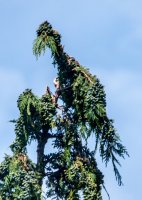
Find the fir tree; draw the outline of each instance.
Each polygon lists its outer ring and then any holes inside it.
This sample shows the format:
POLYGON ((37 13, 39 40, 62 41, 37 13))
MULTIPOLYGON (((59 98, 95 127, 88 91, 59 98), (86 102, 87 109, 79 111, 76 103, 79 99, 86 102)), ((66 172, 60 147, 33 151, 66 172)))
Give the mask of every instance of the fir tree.
POLYGON ((90 73, 89 70, 79 64, 74 58, 69 56, 65 51, 61 43, 61 37, 59 33, 52 28, 51 24, 46 21, 40 25, 37 31, 37 37, 34 42, 33 51, 37 58, 49 48, 52 54, 53 64, 57 69, 57 77, 54 82, 56 90, 53 95, 48 86, 46 92, 42 97, 38 97, 29 89, 25 90, 19 97, 17 104, 20 114, 18 119, 14 121, 16 138, 12 145, 10 146, 14 156, 5 155, 5 159, 0 165, 0 198, 3 200, 38 200, 43 199, 42 192, 43 179, 46 179, 47 192, 45 199, 70 200, 76 200, 80 199, 89 200, 102 200, 101 190, 104 186, 103 173, 98 169, 95 156, 98 149, 103 162, 107 165, 109 161, 112 162, 115 175, 119 185, 122 185, 122 180, 118 168, 119 162, 118 157, 123 157, 128 154, 126 148, 122 145, 119 137, 113 125, 113 120, 108 118, 106 111, 106 102, 104 89, 98 78, 90 73), (28 158, 27 147, 33 140, 37 142, 37 162, 35 163, 28 158), (95 148, 92 152, 87 145, 88 138, 93 134, 96 136, 94 142, 95 148), (54 149, 54 153, 49 152, 45 154, 45 145, 48 149, 50 139, 54 149))

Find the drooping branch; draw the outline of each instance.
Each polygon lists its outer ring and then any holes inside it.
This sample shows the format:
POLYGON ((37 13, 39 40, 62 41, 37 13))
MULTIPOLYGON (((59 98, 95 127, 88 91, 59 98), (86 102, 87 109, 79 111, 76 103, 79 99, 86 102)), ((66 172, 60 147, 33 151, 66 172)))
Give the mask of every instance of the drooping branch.
POLYGON ((42 23, 37 31, 37 37, 35 40, 33 50, 34 53, 37 57, 41 55, 41 53, 46 51, 47 46, 51 51, 53 59, 53 63, 57 66, 58 72, 58 77, 60 85, 61 90, 60 97, 66 106, 66 110, 71 108, 74 112, 74 116, 79 128, 82 135, 86 132, 86 137, 89 137, 90 133, 93 132, 96 134, 96 142, 100 144, 95 146, 99 148, 101 157, 106 164, 107 164, 111 158, 115 173, 115 174, 119 184, 122 185, 121 177, 116 167, 118 163, 116 156, 124 157, 124 155, 128 155, 127 151, 121 143, 120 139, 117 135, 116 130, 114 129, 112 120, 108 118, 106 111, 106 104, 105 93, 103 87, 97 77, 89 73, 89 71, 82 66, 72 57, 67 54, 64 50, 64 48, 61 43, 61 37, 59 33, 53 29, 51 25, 47 22, 42 23))
POLYGON ((92 75, 85 69, 77 66, 77 67, 74 68, 73 71, 79 72, 92 84, 94 84, 94 77, 92 77, 92 75))
POLYGON ((27 89, 20 96, 17 103, 20 113, 20 117, 15 121, 14 119, 16 139, 11 147, 14 156, 6 156, 4 161, 0 165, 0 199, 42 199, 42 192, 43 178, 47 178, 47 198, 62 199, 70 200, 83 198, 85 200, 102 200, 101 190, 104 186, 103 175, 97 166, 95 155, 95 151, 91 151, 87 145, 88 138, 93 132, 96 135, 95 146, 99 148, 100 154, 106 165, 111 159, 118 185, 122 185, 122 179, 117 167, 120 163, 116 156, 124 158, 127 153, 126 149, 121 143, 120 139, 115 130, 113 125, 113 121, 107 117, 105 94, 103 87, 97 77, 92 75, 87 69, 82 66, 74 58, 66 53, 61 43, 61 37, 59 33, 53 29, 47 21, 42 24, 37 31, 37 37, 34 42, 33 52, 38 57, 45 51, 47 47, 51 50, 54 64, 58 69, 57 78, 54 79, 55 93, 53 94, 48 86, 44 95, 40 98, 34 95, 31 90, 27 89), (33 140, 37 142, 37 162, 33 163, 28 157, 27 152, 27 147, 33 140), (48 153, 45 153, 45 149, 49 139, 55 151, 51 153, 47 146, 48 153))

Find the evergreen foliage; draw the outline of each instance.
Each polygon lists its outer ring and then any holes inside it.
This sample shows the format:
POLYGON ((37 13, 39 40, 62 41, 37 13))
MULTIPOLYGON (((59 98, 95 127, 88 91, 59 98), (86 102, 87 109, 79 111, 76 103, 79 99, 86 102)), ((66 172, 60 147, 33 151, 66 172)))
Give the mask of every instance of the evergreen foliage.
POLYGON ((42 192, 43 179, 46 178, 47 193, 45 199, 51 199, 76 200, 80 199, 89 200, 102 200, 101 190, 104 186, 103 173, 98 169, 95 154, 98 148, 101 157, 107 166, 110 160, 113 166, 114 172, 119 185, 122 184, 121 176, 116 165, 120 165, 118 158, 128 155, 126 148, 122 145, 119 137, 113 125, 113 120, 109 119, 106 112, 106 104, 104 88, 97 77, 92 75, 89 70, 82 66, 72 57, 67 54, 61 44, 61 37, 59 33, 53 29, 51 25, 46 21, 40 25, 37 31, 37 37, 34 42, 33 51, 37 58, 49 48, 53 59, 53 63, 57 70, 57 77, 56 81, 58 85, 53 96, 48 86, 46 93, 40 98, 34 95, 31 90, 27 89, 20 95, 17 104, 20 114, 19 118, 14 121, 15 125, 15 131, 16 137, 14 143, 10 146, 14 156, 5 156, 5 160, 0 165, 0 198, 8 200, 18 199, 25 200, 38 200, 43 199, 42 192), (37 143, 37 162, 33 163, 28 157, 27 152, 27 147, 34 139, 37 143), (90 151, 87 145, 88 138, 94 133, 96 140, 94 141, 95 147, 94 151, 90 151), (45 154, 45 148, 48 148, 48 141, 50 140, 54 149, 54 153, 49 152, 45 154))

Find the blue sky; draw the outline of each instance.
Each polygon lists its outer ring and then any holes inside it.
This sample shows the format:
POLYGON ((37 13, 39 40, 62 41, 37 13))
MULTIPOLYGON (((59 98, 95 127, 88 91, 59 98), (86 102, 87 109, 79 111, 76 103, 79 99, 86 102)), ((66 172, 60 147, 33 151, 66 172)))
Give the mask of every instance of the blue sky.
MULTIPOLYGON (((62 35, 62 42, 65 46, 65 50, 71 55, 75 57, 81 64, 89 68, 92 73, 97 75, 100 79, 105 88, 107 96, 107 107, 108 115, 115 120, 115 126, 121 138, 123 143, 127 148, 131 157, 121 162, 123 167, 120 170, 123 178, 124 186, 122 187, 117 186, 111 166, 105 169, 103 164, 99 162, 99 166, 104 172, 106 186, 110 195, 112 200, 130 200, 141 199, 142 155, 141 156, 142 136, 142 132, 141 128, 142 120, 142 80, 141 76, 142 72, 142 58, 141 54, 142 50, 142 1, 138 0, 86 0, 59 0, 40 0, 42 1, 32 0, 28 1, 22 0, 0 0, 0 91, 1 95, 0 100, 0 161, 3 160, 4 153, 9 153, 9 146, 14 139, 14 126, 7 121, 18 117, 18 110, 16 106, 16 102, 19 95, 25 88, 32 88, 34 93, 41 96, 44 92, 47 84, 51 86, 53 78, 55 77, 55 71, 51 64, 50 53, 48 52, 37 61, 32 53, 32 49, 33 41, 36 35, 35 32, 41 22, 48 20, 62 35)), ((34 153, 31 148, 30 153, 32 157, 34 153)), ((103 200, 107 199, 105 192, 103 200)))

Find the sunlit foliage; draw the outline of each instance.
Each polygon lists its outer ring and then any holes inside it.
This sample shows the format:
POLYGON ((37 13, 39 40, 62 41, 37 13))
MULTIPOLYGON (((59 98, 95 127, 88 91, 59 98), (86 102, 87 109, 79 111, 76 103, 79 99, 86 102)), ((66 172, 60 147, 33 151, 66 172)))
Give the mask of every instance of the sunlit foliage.
POLYGON ((46 179, 47 192, 44 199, 50 199, 77 200, 81 199, 88 200, 102 200, 101 190, 104 186, 103 173, 97 168, 96 153, 98 149, 103 162, 107 165, 109 161, 111 161, 118 184, 122 185, 122 179, 117 167, 120 165, 118 157, 123 157, 128 154, 125 148, 122 144, 113 124, 113 120, 108 118, 106 111, 106 102, 104 89, 99 80, 96 76, 91 74, 88 69, 81 65, 72 57, 65 52, 61 42, 61 37, 59 33, 53 29, 51 25, 47 21, 40 25, 37 31, 37 37, 34 42, 33 51, 37 58, 49 48, 51 52, 53 63, 57 70, 58 81, 60 86, 53 95, 48 87, 48 91, 40 98, 34 95, 31 90, 27 89, 20 95, 17 104, 20 113, 19 118, 15 121, 15 131, 16 137, 11 147, 14 156, 6 156, 4 161, 0 164, 0 197, 7 200, 16 199, 26 200, 35 199, 43 199, 42 190, 43 179, 46 179), (33 163, 28 157, 27 152, 27 147, 34 139, 37 143, 37 163, 33 163), (92 134, 95 136, 94 143, 94 151, 90 150, 87 144, 88 139, 92 134), (54 149, 54 153, 49 152, 45 154, 45 147, 48 148, 48 142, 50 140, 54 149))

